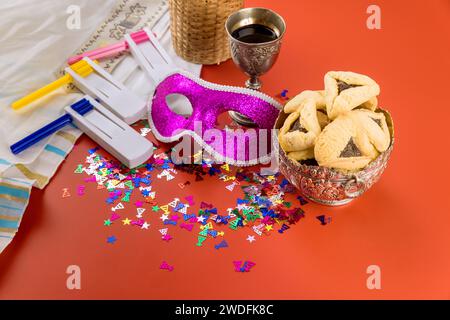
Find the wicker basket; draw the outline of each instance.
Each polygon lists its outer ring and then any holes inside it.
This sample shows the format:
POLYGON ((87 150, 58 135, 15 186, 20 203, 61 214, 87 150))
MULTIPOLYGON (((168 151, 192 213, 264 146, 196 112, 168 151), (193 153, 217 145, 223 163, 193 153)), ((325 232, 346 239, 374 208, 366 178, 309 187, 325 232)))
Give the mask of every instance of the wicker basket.
POLYGON ((194 63, 205 64, 217 64, 230 58, 229 41, 225 29, 225 21, 230 14, 242 8, 243 4, 243 0, 170 0, 171 25, 171 29, 173 45, 177 54, 186 60, 194 63))

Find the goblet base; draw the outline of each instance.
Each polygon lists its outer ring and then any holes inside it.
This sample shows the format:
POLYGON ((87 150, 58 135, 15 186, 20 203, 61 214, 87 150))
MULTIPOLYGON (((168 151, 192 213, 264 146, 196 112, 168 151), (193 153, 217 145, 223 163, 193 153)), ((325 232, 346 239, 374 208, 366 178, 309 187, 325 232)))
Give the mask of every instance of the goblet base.
MULTIPOLYGON (((229 111, 229 114, 232 119, 237 123, 243 126, 250 127, 256 127, 256 125, 252 120, 245 116, 237 112, 231 111, 229 111)), ((245 84, 247 88, 259 91, 262 85, 262 82, 256 76, 252 76, 252 77, 246 80, 245 84)))
POLYGON ((258 78, 255 77, 253 78, 254 77, 247 79, 245 83, 246 87, 250 89, 256 90, 260 90, 262 83, 258 78))
POLYGON ((245 116, 237 112, 233 111, 229 111, 229 114, 232 119, 233 120, 237 123, 243 126, 250 127, 254 127, 256 126, 254 122, 252 120, 245 116))

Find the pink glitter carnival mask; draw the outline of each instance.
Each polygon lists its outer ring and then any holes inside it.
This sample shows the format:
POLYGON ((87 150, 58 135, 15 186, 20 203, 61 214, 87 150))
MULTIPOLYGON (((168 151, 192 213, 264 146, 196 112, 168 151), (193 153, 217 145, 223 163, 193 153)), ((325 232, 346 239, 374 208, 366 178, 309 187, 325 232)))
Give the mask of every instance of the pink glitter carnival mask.
POLYGON ((252 165, 269 160, 270 146, 262 146, 262 144, 270 144, 270 132, 278 115, 280 106, 275 100, 260 92, 249 89, 213 84, 181 72, 177 72, 166 77, 157 87, 149 108, 149 122, 153 132, 158 140, 165 142, 177 141, 182 136, 187 134, 191 136, 208 152, 218 160, 237 165, 252 165), (248 117, 258 126, 254 129, 242 130, 215 130, 218 116, 222 113, 230 110, 238 112, 248 117), (170 109, 166 99, 170 94, 179 94, 187 98, 192 106, 192 114, 187 117, 176 113, 170 109))
POLYGON ((151 33, 147 31, 149 41, 137 44, 130 36, 125 37, 130 49, 140 66, 157 85, 152 99, 149 103, 148 116, 151 129, 156 138, 163 142, 175 142, 185 135, 189 135, 217 160, 240 166, 251 165, 268 162, 270 158, 271 140, 271 130, 282 106, 272 98, 260 92, 244 88, 220 85, 208 82, 179 70, 170 57, 151 33), (257 128, 253 129, 241 130, 220 130, 216 128, 217 119, 219 115, 228 111, 236 111, 248 117, 256 124, 257 128), (183 96, 189 100, 190 106, 185 106, 193 112, 188 116, 184 116, 185 112, 173 112, 167 101, 168 96, 176 94, 183 96))

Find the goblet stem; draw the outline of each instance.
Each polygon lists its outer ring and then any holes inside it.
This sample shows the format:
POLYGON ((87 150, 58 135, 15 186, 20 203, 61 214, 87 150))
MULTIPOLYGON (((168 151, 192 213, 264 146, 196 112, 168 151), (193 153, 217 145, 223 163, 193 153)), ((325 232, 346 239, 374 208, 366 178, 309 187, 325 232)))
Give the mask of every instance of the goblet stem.
MULTIPOLYGON (((254 122, 252 120, 245 116, 237 112, 231 111, 229 113, 232 119, 239 124, 245 126, 250 127, 254 127, 256 126, 254 122)), ((262 84, 258 77, 256 76, 252 76, 248 79, 247 79, 245 83, 247 88, 255 90, 259 90, 260 89, 262 84)))
POLYGON ((247 88, 253 89, 254 90, 258 90, 261 88, 262 84, 262 83, 257 76, 252 76, 248 79, 247 79, 245 83, 247 88))

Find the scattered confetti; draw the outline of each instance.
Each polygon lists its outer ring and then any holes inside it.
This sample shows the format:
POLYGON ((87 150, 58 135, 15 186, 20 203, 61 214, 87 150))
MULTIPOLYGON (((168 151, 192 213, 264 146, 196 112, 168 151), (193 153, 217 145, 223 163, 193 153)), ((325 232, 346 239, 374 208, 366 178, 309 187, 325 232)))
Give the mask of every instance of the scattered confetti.
POLYGON ((332 218, 330 217, 328 217, 324 215, 320 215, 315 218, 318 219, 320 221, 321 225, 326 225, 330 223, 331 223, 332 218))
POLYGON ((74 172, 75 173, 79 174, 83 172, 83 166, 84 165, 80 164, 78 165, 77 166, 77 167, 74 172))
POLYGON ((68 188, 63 188, 63 190, 62 197, 64 198, 69 197, 71 196, 68 190, 68 188))
POLYGON ((276 96, 280 98, 285 100, 289 100, 290 99, 287 95, 288 91, 287 89, 284 89, 280 92, 282 93, 277 94, 276 96))
MULTIPOLYGON (((193 158, 199 164, 174 164, 169 155, 170 150, 160 151, 158 146, 155 150, 153 156, 144 164, 132 169, 127 168, 115 160, 101 156, 102 151, 98 147, 89 150, 84 164, 77 164, 74 173, 78 175, 84 174, 83 181, 96 184, 99 191, 104 192, 108 210, 106 216, 101 217, 104 226, 112 229, 125 227, 129 229, 138 228, 154 232, 150 226, 154 224, 163 241, 176 241, 176 232, 192 232, 192 246, 218 249, 229 247, 224 237, 230 232, 246 232, 247 241, 251 243, 272 234, 283 235, 295 224, 304 217, 304 211, 297 205, 304 206, 308 202, 296 193, 295 188, 285 179, 278 174, 262 176, 258 169, 240 168, 225 164, 216 164, 203 153, 196 153, 193 158), (207 194, 203 199, 187 194, 188 186, 198 183, 203 184, 213 183, 215 187, 223 188, 223 195, 233 202, 228 208, 219 207, 209 201, 207 194), (152 183, 157 180, 156 186, 167 185, 161 191, 152 183), (123 223, 113 223, 119 220, 123 223)), ((236 271, 248 272, 256 263, 249 261, 234 261, 236 271)), ((106 242, 113 244, 117 239, 112 235, 106 242)), ((151 131, 147 127, 140 130, 145 135, 151 131)), ((70 196, 67 188, 63 188, 63 196, 70 196)), ((81 191, 85 193, 84 185, 81 191)))
POLYGON ((230 191, 233 191, 235 186, 238 184, 235 182, 234 182, 231 184, 226 186, 225 188, 230 191))
POLYGON ((140 131, 141 136, 145 136, 144 137, 149 133, 151 132, 151 129, 149 128, 141 128, 140 131))
POLYGON ((112 244, 114 244, 117 240, 118 239, 114 236, 111 236, 107 238, 107 243, 112 244))
POLYGON ((189 231, 193 231, 192 230, 194 226, 194 224, 181 223, 180 226, 180 228, 182 228, 189 231))
POLYGON ((307 204, 309 202, 301 196, 298 196, 297 198, 302 206, 307 204))
POLYGON ((141 207, 137 208, 137 212, 136 217, 138 218, 142 218, 142 216, 146 209, 144 208, 139 208, 141 207))
POLYGON ((160 266, 160 269, 164 270, 173 271, 174 269, 174 267, 170 265, 165 261, 163 261, 160 266))
POLYGON ((119 203, 119 204, 112 208, 110 209, 113 211, 124 209, 124 207, 122 203, 119 203))
POLYGON ((143 206, 143 202, 141 201, 136 201, 135 204, 136 207, 141 208, 143 206))
POLYGON ((131 221, 131 225, 138 226, 138 227, 142 227, 145 222, 143 219, 139 219, 137 220, 133 220, 131 221))
POLYGON ((193 196, 189 196, 185 197, 186 202, 187 201, 190 206, 196 205, 195 204, 195 203, 193 199, 193 196))
POLYGON ((229 246, 228 245, 226 241, 224 240, 223 239, 220 243, 214 246, 217 250, 221 248, 225 248, 229 246))
POLYGON ((204 241, 206 240, 206 237, 204 236, 198 236, 198 240, 196 246, 202 246, 204 241))
POLYGON ((84 195, 85 190, 85 186, 83 185, 79 185, 77 188, 77 194, 80 196, 84 195))
POLYGON ((284 224, 282 226, 278 231, 280 233, 285 233, 283 232, 290 228, 288 225, 284 224))
POLYGON ((249 261, 233 261, 234 267, 236 272, 249 272, 251 268, 255 266, 256 264, 256 263, 249 261))
POLYGON ((165 220, 164 223, 166 225, 177 225, 177 222, 173 220, 165 220))

